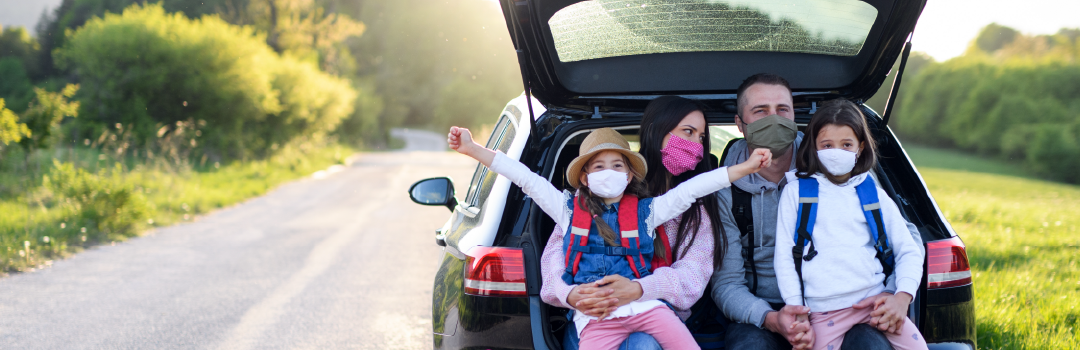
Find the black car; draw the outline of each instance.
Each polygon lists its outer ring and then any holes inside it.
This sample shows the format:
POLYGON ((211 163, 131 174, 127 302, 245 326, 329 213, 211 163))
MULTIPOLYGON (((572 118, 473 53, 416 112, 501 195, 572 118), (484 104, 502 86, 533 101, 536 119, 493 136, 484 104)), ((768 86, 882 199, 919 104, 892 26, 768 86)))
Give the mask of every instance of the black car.
MULTIPOLYGON (((898 58, 901 64, 891 93, 897 89, 910 47, 910 36, 926 0, 755 0, 500 0, 519 59, 526 93, 507 104, 486 146, 503 151, 562 188, 570 188, 564 177, 566 165, 578 154, 578 146, 589 130, 612 126, 634 143, 644 106, 657 95, 676 94, 703 102, 714 139, 712 153, 719 156, 729 140, 740 136, 732 124, 735 111, 735 91, 743 79, 755 73, 772 72, 789 79, 793 90, 797 123, 804 127, 821 101, 843 97, 863 107, 880 148, 880 164, 873 172, 908 220, 917 226, 926 248, 926 275, 909 313, 932 349, 974 349, 976 344, 972 281, 964 244, 945 219, 904 149, 887 126, 890 106, 881 115, 862 104, 878 90, 898 58)), ((540 256, 555 223, 512 183, 478 164, 464 199, 456 199, 450 178, 427 179, 414 184, 409 195, 420 204, 448 206, 453 213, 445 226, 436 231, 436 243, 446 248, 434 283, 432 306, 434 349, 561 349, 560 340, 568 326, 564 311, 541 302, 540 256)))

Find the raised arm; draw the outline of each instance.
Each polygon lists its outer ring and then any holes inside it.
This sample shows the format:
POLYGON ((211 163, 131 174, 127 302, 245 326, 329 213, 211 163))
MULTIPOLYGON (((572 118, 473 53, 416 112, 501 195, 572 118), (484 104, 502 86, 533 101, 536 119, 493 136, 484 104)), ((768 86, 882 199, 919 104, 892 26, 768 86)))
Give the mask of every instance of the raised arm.
POLYGON ((448 144, 450 148, 475 159, 493 171, 505 177, 521 188, 523 192, 530 196, 536 204, 560 226, 565 227, 569 226, 570 214, 566 204, 567 196, 544 178, 534 173, 524 165, 508 157, 504 154, 484 147, 473 141, 469 130, 465 128, 451 127, 448 137, 448 144))
POLYGON ((745 162, 733 166, 723 167, 698 175, 680 184, 663 195, 654 198, 652 205, 652 211, 647 221, 650 231, 683 213, 699 198, 730 186, 731 182, 758 171, 771 165, 771 152, 767 149, 762 148, 755 150, 745 162))

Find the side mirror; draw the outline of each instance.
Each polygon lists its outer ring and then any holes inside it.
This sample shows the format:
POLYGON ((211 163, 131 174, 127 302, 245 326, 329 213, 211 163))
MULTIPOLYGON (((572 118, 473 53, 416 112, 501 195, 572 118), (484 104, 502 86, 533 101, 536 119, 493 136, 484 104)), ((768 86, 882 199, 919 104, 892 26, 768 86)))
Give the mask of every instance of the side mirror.
POLYGON ((452 212, 458 203, 454 195, 455 194, 452 180, 447 177, 437 177, 422 180, 415 183, 409 188, 409 194, 412 201, 422 205, 436 205, 445 206, 452 212))

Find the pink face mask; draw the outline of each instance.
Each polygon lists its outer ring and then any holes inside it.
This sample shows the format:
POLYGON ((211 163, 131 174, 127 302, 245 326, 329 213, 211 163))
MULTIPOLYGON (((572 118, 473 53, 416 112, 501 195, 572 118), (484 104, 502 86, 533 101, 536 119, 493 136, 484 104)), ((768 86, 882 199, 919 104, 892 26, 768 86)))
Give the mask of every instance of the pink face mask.
POLYGON ((666 148, 661 149, 662 162, 666 169, 672 174, 676 176, 694 168, 703 158, 703 144, 692 142, 671 134, 666 148))

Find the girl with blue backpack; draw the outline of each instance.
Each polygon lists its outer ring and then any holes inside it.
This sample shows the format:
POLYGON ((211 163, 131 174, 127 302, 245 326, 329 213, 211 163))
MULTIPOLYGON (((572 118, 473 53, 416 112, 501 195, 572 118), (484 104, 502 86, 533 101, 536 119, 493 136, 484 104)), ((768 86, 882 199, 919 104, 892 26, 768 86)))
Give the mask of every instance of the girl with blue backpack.
MULTIPOLYGON (((647 193, 642 181, 648 169, 643 156, 629 149, 629 144, 615 129, 605 128, 594 130, 583 140, 578 157, 571 161, 566 170, 566 181, 576 189, 575 193, 559 190, 544 178, 531 172, 527 167, 502 153, 485 148, 473 141, 468 129, 452 127, 448 136, 449 148, 476 159, 493 171, 507 178, 517 185, 547 214, 553 219, 560 235, 552 234, 548 244, 562 244, 565 256, 556 257, 566 262, 562 280, 568 285, 594 285, 608 275, 620 275, 632 280, 648 276, 651 272, 655 228, 685 212, 699 198, 729 186, 731 181, 750 174, 770 165, 771 157, 767 149, 758 150, 744 163, 707 172, 684 182, 659 197, 646 198, 647 193)), ((664 349, 699 349, 697 343, 672 309, 662 301, 637 299, 597 317, 589 316, 582 312, 575 312, 573 318, 581 349, 616 349, 631 332, 644 332, 654 337, 664 349)), ((567 291, 556 293, 541 290, 542 295, 558 295, 556 300, 544 299, 550 304, 562 307, 567 304, 567 291)))
POLYGON ((896 349, 927 349, 926 343, 916 326, 906 317, 909 305, 918 289, 922 274, 923 253, 910 234, 898 208, 885 191, 876 186, 870 172, 876 165, 876 148, 864 116, 855 104, 845 100, 829 101, 816 112, 808 125, 796 159, 796 172, 788 174, 789 182, 783 190, 778 211, 774 262, 779 288, 785 304, 809 306, 811 313, 796 322, 809 322, 815 334, 813 349, 838 350, 845 334, 854 325, 864 323, 889 325, 886 336, 896 349), (896 290, 892 297, 878 299, 873 308, 852 308, 859 301, 883 292, 885 277, 895 272, 896 290), (781 232, 790 234, 781 240, 781 232))

